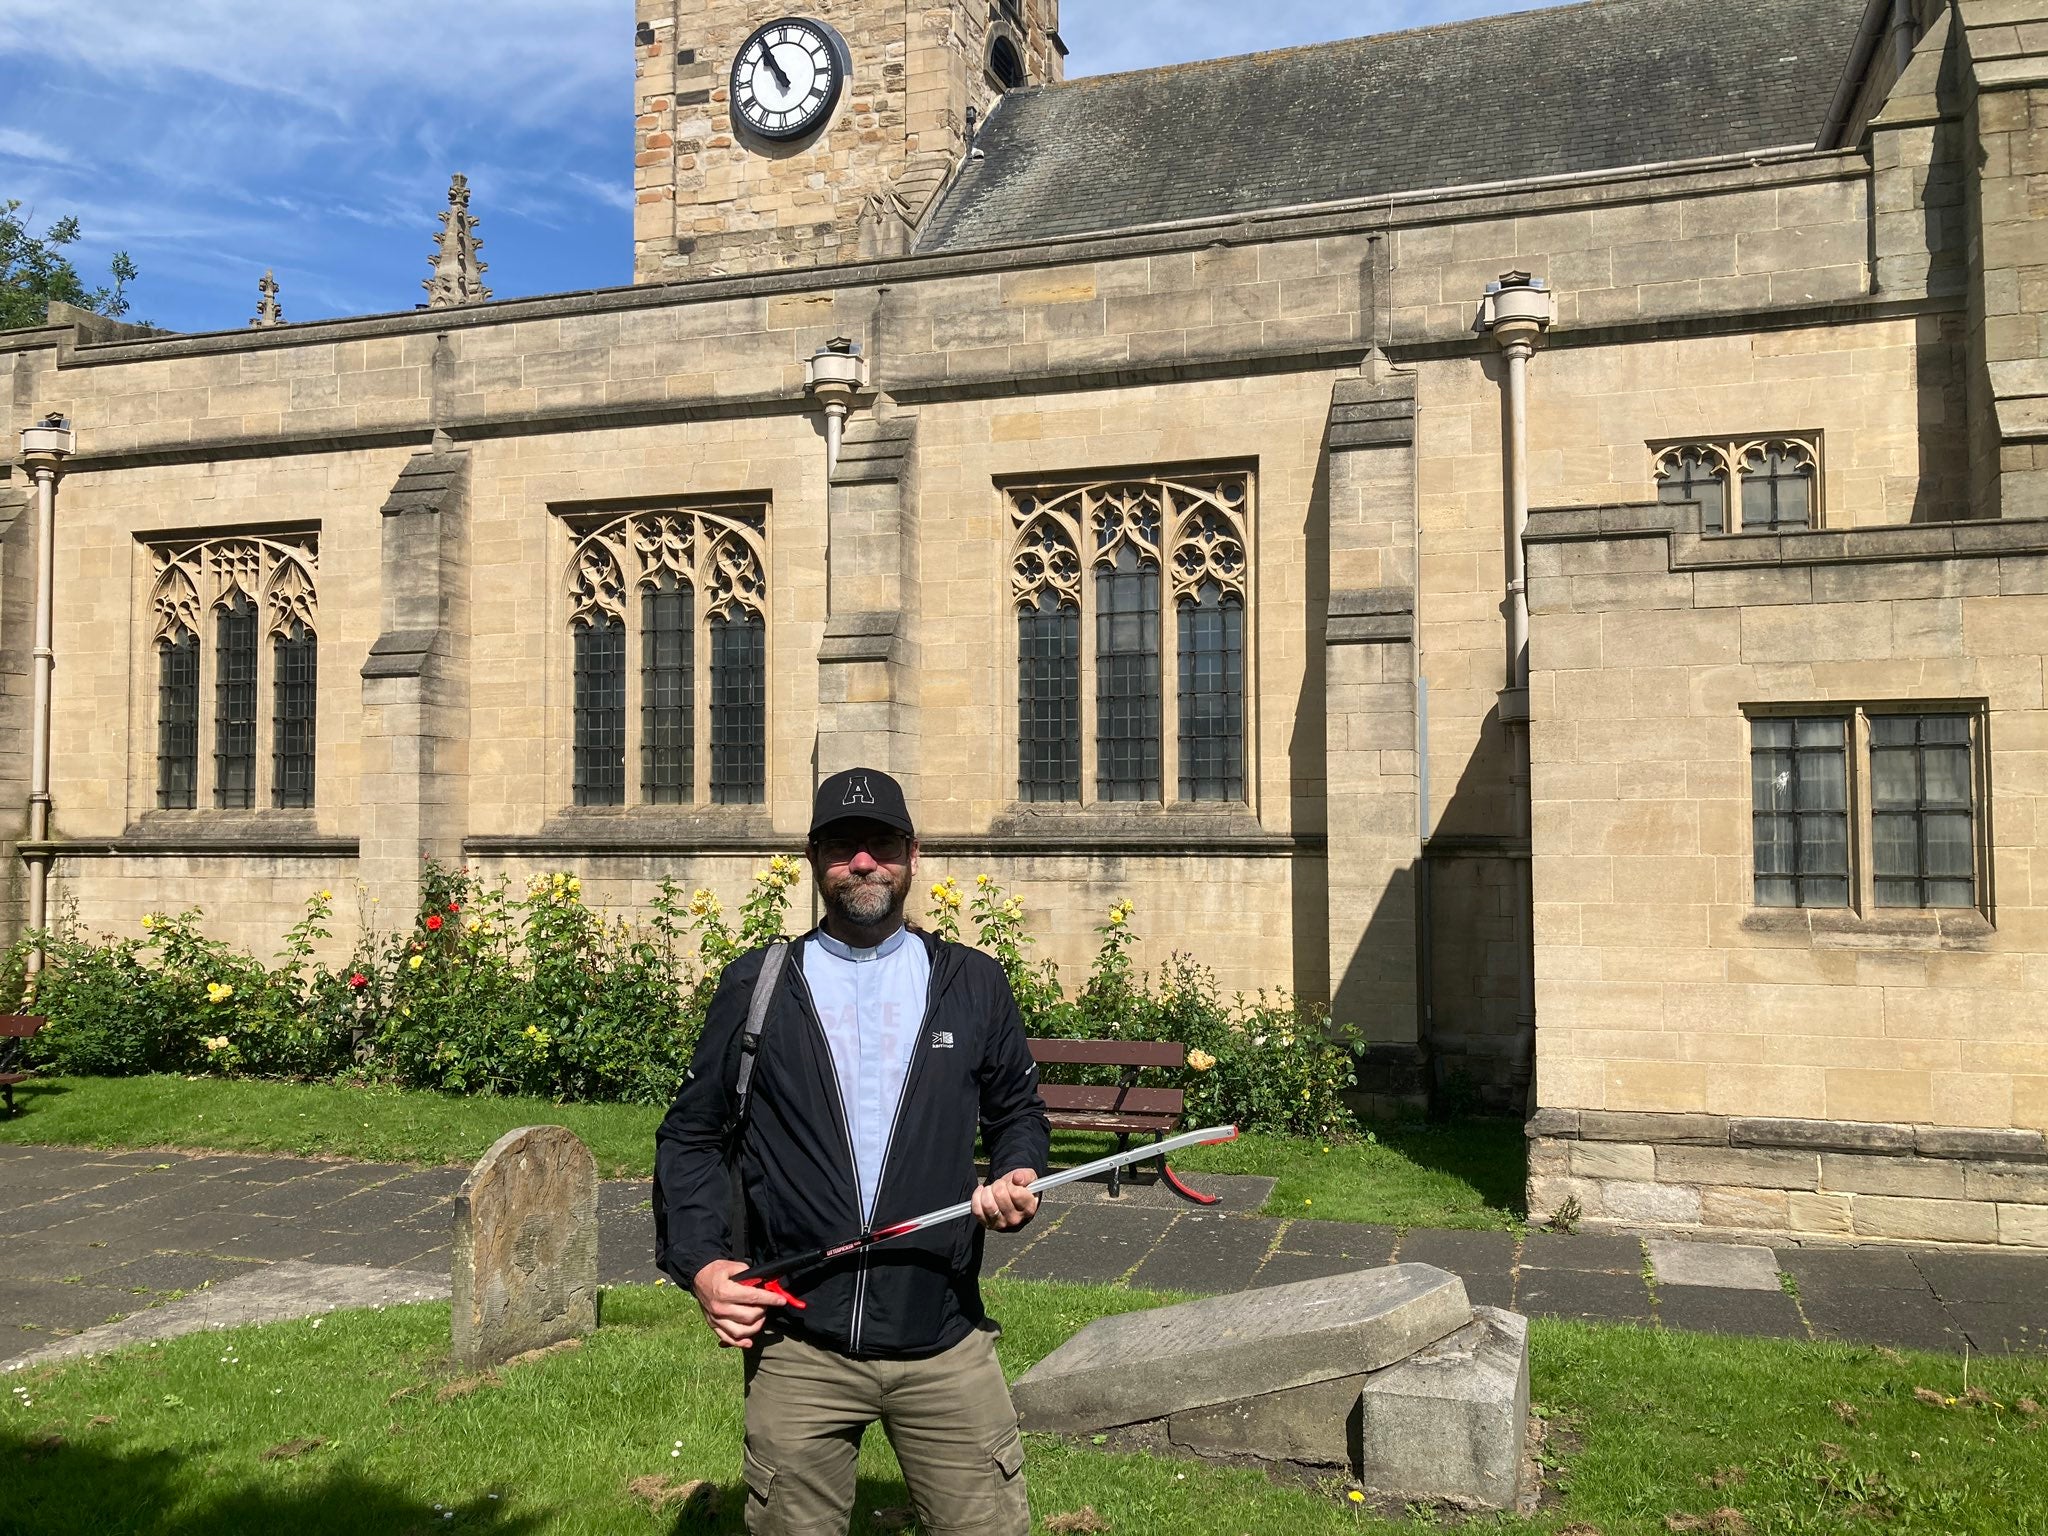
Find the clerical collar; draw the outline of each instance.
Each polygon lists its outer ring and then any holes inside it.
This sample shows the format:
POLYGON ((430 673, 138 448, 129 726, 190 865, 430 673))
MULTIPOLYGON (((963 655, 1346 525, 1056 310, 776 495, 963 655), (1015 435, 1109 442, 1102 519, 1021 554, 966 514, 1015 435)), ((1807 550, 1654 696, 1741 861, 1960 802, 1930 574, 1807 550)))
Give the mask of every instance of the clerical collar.
POLYGON ((908 927, 901 927, 878 945, 866 949, 848 945, 830 935, 821 927, 812 935, 824 952, 837 958, 855 963, 865 963, 882 959, 894 953, 911 936, 908 927))

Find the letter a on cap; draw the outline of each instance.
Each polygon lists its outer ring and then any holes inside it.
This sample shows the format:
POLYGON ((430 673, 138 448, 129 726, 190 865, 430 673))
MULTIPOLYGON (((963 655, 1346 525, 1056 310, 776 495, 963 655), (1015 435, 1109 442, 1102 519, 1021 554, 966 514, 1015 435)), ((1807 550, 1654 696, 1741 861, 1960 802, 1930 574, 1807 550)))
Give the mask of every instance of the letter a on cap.
POLYGON ((842 803, 843 807, 860 805, 873 806, 875 802, 867 777, 863 775, 851 778, 848 783, 846 793, 842 803))

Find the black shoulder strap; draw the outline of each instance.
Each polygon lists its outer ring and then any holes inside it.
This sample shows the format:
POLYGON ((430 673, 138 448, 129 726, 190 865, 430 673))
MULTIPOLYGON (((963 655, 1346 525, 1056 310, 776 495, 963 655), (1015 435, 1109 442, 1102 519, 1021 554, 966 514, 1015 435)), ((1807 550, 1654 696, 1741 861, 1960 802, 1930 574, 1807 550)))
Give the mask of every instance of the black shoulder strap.
POLYGON ((735 1146, 747 1123, 751 1086, 760 1040, 788 950, 790 941, 778 939, 767 948, 750 1001, 748 1013, 740 1045, 740 1058, 735 1084, 736 1103, 732 1131, 735 1146))

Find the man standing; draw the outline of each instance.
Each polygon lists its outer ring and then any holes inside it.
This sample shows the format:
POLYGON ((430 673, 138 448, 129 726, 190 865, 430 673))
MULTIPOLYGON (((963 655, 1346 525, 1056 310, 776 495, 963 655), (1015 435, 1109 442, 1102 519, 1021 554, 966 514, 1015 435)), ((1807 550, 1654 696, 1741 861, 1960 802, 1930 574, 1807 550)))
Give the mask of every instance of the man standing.
POLYGON ((790 945, 786 966, 761 949, 732 962, 721 977, 692 1066, 657 1136, 657 1180, 666 1228, 660 1266, 693 1293, 722 1344, 745 1349, 747 1528, 758 1536, 824 1536, 848 1529, 861 1432, 878 1417, 895 1448, 923 1528, 937 1536, 1028 1536, 1019 1433, 977 1284, 985 1228, 1010 1230, 1031 1219, 1039 1202, 1028 1186, 1047 1166, 1049 1127, 1016 1003, 1000 966, 979 951, 906 928, 903 908, 916 872, 918 844, 899 784, 881 771, 856 768, 829 776, 818 789, 807 852, 826 912, 821 926, 790 945), (821 1248, 971 1196, 975 1220, 931 1228, 792 1278, 793 1302, 732 1280, 746 1266, 821 1248), (740 1064, 763 965, 773 974, 742 1102, 740 1064), (975 1184, 977 1130, 990 1158, 990 1181, 975 1184), (744 1210, 744 1238, 732 1231, 735 1210, 744 1210))

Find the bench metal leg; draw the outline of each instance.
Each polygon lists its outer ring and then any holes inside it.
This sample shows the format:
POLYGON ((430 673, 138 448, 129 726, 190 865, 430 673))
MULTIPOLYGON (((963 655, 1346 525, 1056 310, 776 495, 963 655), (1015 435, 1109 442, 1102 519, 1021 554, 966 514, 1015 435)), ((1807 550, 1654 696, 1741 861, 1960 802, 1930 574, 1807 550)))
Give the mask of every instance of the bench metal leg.
MULTIPOLYGON (((1120 1198, 1120 1190, 1122 1167, 1110 1169, 1108 1190, 1110 1198, 1120 1198)), ((1120 1133, 1117 1138, 1118 1142, 1118 1153, 1121 1154, 1128 1149, 1129 1134, 1120 1133)))

